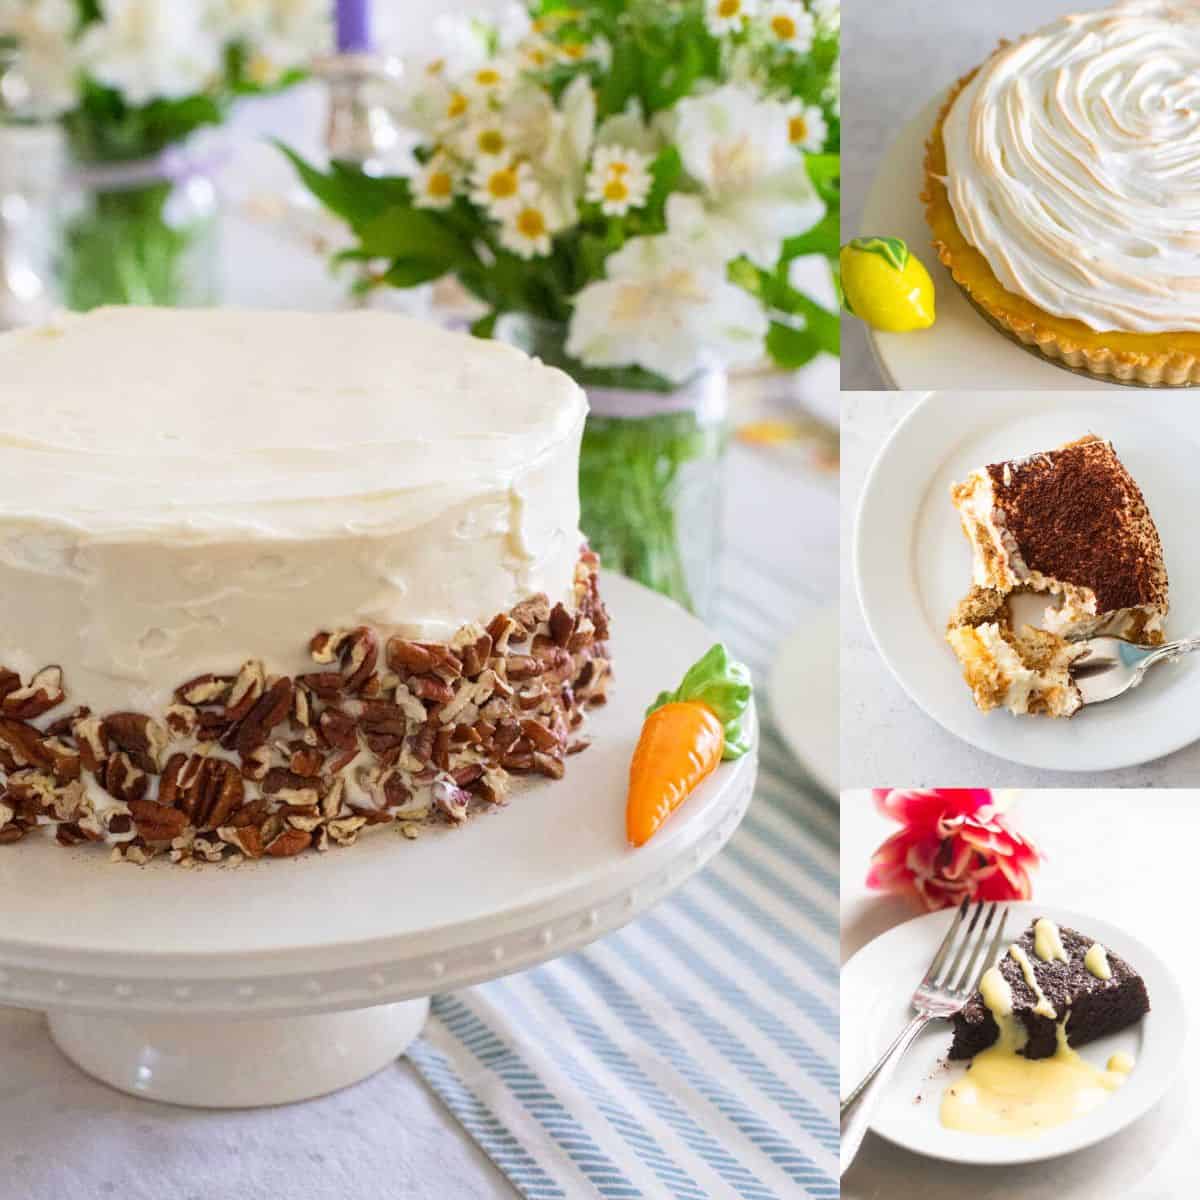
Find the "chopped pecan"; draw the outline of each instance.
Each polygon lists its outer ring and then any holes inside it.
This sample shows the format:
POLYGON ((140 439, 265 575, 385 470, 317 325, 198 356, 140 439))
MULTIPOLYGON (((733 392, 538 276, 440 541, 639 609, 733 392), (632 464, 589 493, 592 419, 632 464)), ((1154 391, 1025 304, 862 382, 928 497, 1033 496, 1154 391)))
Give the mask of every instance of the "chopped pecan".
POLYGON ((507 675, 509 680, 520 680, 532 678, 542 673, 543 667, 537 658, 527 655, 512 655, 507 660, 507 675))
POLYGON ((168 741, 166 729, 157 722, 142 714, 134 712, 119 712, 105 717, 101 726, 101 737, 124 751, 141 770, 150 773, 158 773, 160 756, 168 741))
POLYGON ((177 753, 167 762, 160 785, 159 797, 162 804, 172 804, 186 816, 188 822, 197 829, 211 829, 227 824, 241 806, 245 796, 245 786, 240 770, 234 763, 213 756, 193 755, 189 758, 177 753))
POLYGON ((289 827, 284 829, 265 846, 264 854, 274 857, 290 857, 300 853, 310 845, 313 839, 311 833, 300 829, 289 827))
POLYGON ((520 722, 521 731, 530 741, 537 748, 544 751, 556 749, 560 746, 561 740, 549 729, 539 721, 528 718, 520 722))
POLYGON ((263 664, 256 660, 248 660, 242 666, 225 702, 224 713, 226 721, 239 721, 248 714, 257 703, 266 688, 266 680, 263 664))
POLYGON ((43 748, 51 760, 51 768, 56 779, 60 783, 74 782, 81 778, 81 757, 79 751, 58 737, 48 737, 43 742, 43 748))
POLYGON ((470 678, 474 678, 480 674, 487 665, 491 655, 493 642, 491 636, 485 632, 475 642, 465 645, 462 649, 463 674, 470 678))
POLYGON ((550 614, 548 620, 550 636, 559 647, 567 647, 576 625, 576 618, 568 612, 563 604, 560 602, 555 605, 550 614))
POLYGON ((378 641, 373 631, 364 626, 353 629, 347 637, 342 649, 342 676, 346 690, 352 693, 358 693, 372 677, 378 658, 378 641))
POLYGON ((550 607, 548 597, 541 592, 520 602, 510 610, 510 617, 528 632, 532 633, 540 623, 547 620, 550 614, 550 607))
POLYGON ((281 677, 273 681, 247 713, 237 730, 236 745, 241 756, 248 756, 267 741, 273 729, 288 717, 292 702, 292 684, 289 678, 281 677))
POLYGON ((360 722, 368 747, 377 755, 386 754, 401 745, 407 732, 408 723, 403 709, 397 705, 384 701, 370 701, 365 703, 360 722))
POLYGON ((536 750, 533 755, 533 763, 536 770, 545 776, 555 779, 560 779, 564 776, 565 770, 562 758, 536 750))
POLYGON ((62 670, 57 666, 48 666, 35 674, 27 686, 7 691, 0 702, 0 710, 7 716, 28 720, 39 717, 62 703, 65 698, 65 693, 62 687, 62 670))
POLYGON ((180 703, 196 707, 201 707, 223 703, 233 684, 232 677, 220 677, 210 674, 205 674, 191 680, 176 689, 175 696, 180 703))
POLYGON ((21 720, 8 717, 0 717, 0 745, 5 746, 18 766, 50 767, 51 759, 43 744, 42 736, 37 729, 21 720))
POLYGON ((101 786, 114 797, 127 803, 133 800, 140 800, 145 797, 149 784, 149 776, 137 766, 125 751, 116 751, 107 758, 96 777, 101 786))
POLYGON ((133 799, 128 802, 130 811, 139 836, 147 842, 168 842, 181 835, 187 824, 187 818, 183 812, 165 805, 142 799, 133 799))
POLYGON ((320 776, 324 761, 324 756, 320 751, 313 747, 301 745, 292 751, 289 761, 289 768, 295 775, 312 778, 320 776))
POLYGON ((11 693, 21 688, 21 678, 19 674, 6 668, 0 667, 0 701, 11 693))
POLYGON ((322 712, 319 719, 319 728, 329 745, 335 748, 348 751, 358 748, 356 724, 352 717, 337 708, 329 707, 322 712))

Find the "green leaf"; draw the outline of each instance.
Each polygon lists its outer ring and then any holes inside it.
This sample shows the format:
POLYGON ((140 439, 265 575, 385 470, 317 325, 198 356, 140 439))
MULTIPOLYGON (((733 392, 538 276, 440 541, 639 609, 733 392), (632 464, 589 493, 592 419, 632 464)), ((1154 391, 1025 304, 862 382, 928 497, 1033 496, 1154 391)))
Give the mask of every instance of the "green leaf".
POLYGON ((420 259, 452 265, 473 255, 470 247, 431 211, 409 207, 395 206, 377 214, 359 227, 358 232, 361 248, 368 257, 420 259))
POLYGON ((733 760, 745 754, 751 745, 749 735, 743 724, 753 695, 753 689, 749 669, 743 664, 731 658, 723 644, 717 643, 690 668, 675 691, 661 693, 647 711, 647 715, 666 704, 676 702, 699 702, 710 708, 721 722, 725 731, 724 760, 733 760))
POLYGON ((803 234, 787 239, 783 244, 782 258, 785 263, 799 257, 816 253, 824 254, 832 260, 837 257, 840 244, 840 214, 835 210, 830 210, 817 225, 803 234))
POLYGON ((823 351, 819 341, 809 330, 797 329, 779 322, 772 322, 769 328, 765 344, 768 353, 777 366, 785 370, 797 370, 805 365, 823 351))
POLYGON ((882 236, 872 236, 852 239, 848 244, 850 249, 879 256, 897 271, 903 271, 909 259, 909 251, 905 242, 899 238, 882 236))
POLYGON ((408 288, 438 279, 448 272, 443 263, 432 260, 411 258, 409 259, 397 259, 381 277, 381 282, 397 288, 408 288))

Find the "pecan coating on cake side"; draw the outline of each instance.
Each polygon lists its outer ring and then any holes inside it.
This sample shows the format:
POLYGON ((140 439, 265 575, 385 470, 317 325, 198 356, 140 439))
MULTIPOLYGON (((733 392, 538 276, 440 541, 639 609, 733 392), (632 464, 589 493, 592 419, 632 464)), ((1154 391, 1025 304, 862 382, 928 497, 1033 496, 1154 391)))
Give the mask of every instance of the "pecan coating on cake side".
POLYGON ((37 826, 51 826, 60 845, 108 841, 115 859, 143 863, 162 851, 179 864, 293 856, 304 850, 352 845, 365 826, 395 822, 408 838, 424 823, 461 824, 477 809, 504 804, 512 774, 563 777, 565 758, 589 744, 582 732, 586 708, 604 703, 609 677, 608 617, 597 588, 598 558, 585 547, 576 571, 573 609, 533 595, 484 625, 466 625, 447 643, 386 640, 367 627, 317 632, 308 645, 316 670, 293 677, 269 675, 261 662, 251 660, 234 675, 205 674, 180 684, 163 714, 120 712, 96 717, 88 708, 54 714, 68 700, 61 669, 50 665, 24 684, 17 673, 0 667, 0 845, 16 843, 37 826))

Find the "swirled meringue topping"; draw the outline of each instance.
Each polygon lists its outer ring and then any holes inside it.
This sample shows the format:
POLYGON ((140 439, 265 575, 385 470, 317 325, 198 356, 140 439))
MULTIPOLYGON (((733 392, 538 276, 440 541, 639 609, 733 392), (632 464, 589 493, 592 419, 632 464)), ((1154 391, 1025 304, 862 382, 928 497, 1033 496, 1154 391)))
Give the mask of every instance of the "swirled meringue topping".
POLYGON ((1051 314, 1079 320, 1093 330, 1147 333, 1200 330, 1200 5, 1193 0, 1128 0, 1105 10, 1065 17, 993 55, 957 97, 944 123, 948 195, 958 226, 1005 287, 1051 314))
POLYGON ((514 349, 385 313, 309 314, 211 310, 190 312, 115 308, 0 337, 0 665, 26 675, 52 662, 62 666, 69 689, 91 707, 147 710, 191 671, 231 670, 250 657, 283 674, 303 670, 307 640, 317 629, 369 625, 388 635, 438 640, 539 592, 568 603, 579 553, 577 457, 587 403, 575 382, 514 349))

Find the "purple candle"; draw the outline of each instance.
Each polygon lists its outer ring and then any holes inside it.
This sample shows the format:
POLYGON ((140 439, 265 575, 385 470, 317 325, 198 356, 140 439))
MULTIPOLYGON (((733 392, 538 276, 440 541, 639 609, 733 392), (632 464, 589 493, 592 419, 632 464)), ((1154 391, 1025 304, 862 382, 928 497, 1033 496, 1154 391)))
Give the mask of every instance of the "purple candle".
POLYGON ((371 49, 370 23, 370 0, 336 0, 336 28, 337 50, 342 53, 365 53, 371 49))

